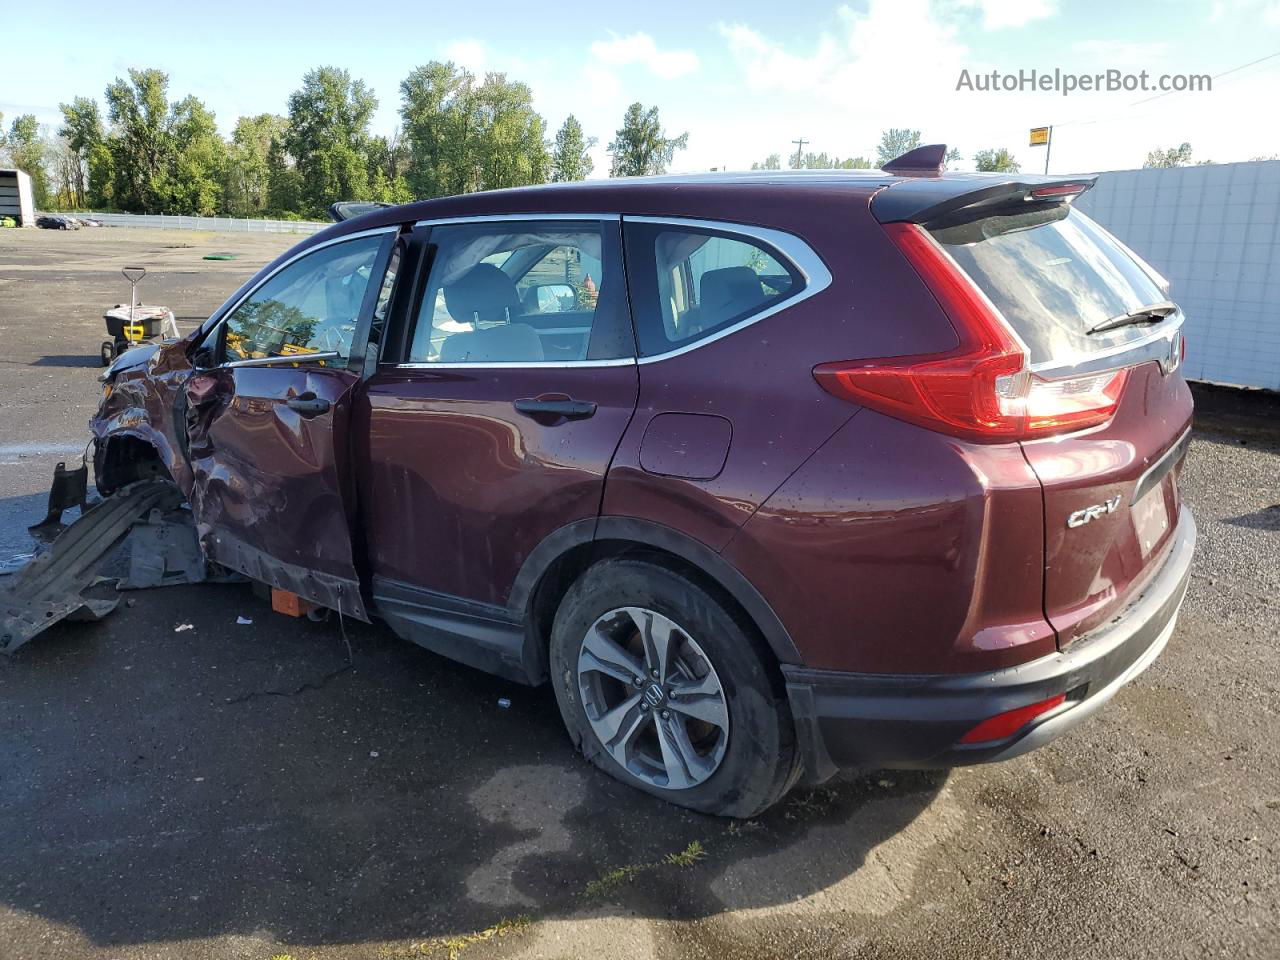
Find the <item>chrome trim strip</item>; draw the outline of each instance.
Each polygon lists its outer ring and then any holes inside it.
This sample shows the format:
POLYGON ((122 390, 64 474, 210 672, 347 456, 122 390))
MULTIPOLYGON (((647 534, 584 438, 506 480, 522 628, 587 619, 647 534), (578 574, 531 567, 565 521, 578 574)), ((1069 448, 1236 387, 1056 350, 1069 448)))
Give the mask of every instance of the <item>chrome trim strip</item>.
POLYGON ((393 365, 392 369, 422 369, 426 370, 459 369, 477 370, 482 369, 553 369, 587 367, 613 367, 634 365, 638 361, 633 357, 626 358, 568 361, 519 361, 497 362, 435 362, 425 361, 406 362, 393 365))
POLYGON ((202 328, 201 333, 206 335, 211 332, 260 288, 286 268, 301 259, 317 251, 343 242, 386 233, 397 232, 401 226, 397 224, 355 232, 326 240, 308 247, 285 260, 238 298, 234 302, 230 307, 221 308, 217 313, 217 320, 206 329, 202 328))
POLYGON ((338 352, 334 351, 288 356, 281 356, 257 358, 226 362, 213 369, 231 369, 236 368, 270 366, 281 363, 299 364, 304 363, 310 363, 335 359, 346 359, 338 352))
POLYGON ((1185 318, 1180 310, 1157 326, 1150 334, 1140 339, 1067 361, 1051 360, 1030 366, 1031 371, 1044 379, 1053 380, 1104 372, 1154 360, 1159 361, 1163 372, 1170 373, 1180 364, 1180 356, 1173 355, 1181 349, 1179 337, 1185 318))
POLYGON ((1134 491, 1130 499, 1130 504, 1135 504, 1161 481, 1177 460, 1185 453, 1191 437, 1191 429, 1189 426, 1179 437, 1175 443, 1151 465, 1144 472, 1135 485, 1134 491))
POLYGON ((419 220, 414 223, 415 227, 515 221, 592 221, 617 223, 622 217, 616 213, 514 213, 450 217, 419 220))
POLYGON ((776 314, 822 292, 831 285, 832 277, 826 265, 807 243, 798 236, 784 231, 731 221, 709 220, 659 216, 624 216, 622 221, 652 224, 667 224, 734 234, 762 241, 781 253, 804 278, 805 286, 798 293, 779 302, 732 325, 687 345, 656 355, 638 358, 639 364, 650 364, 679 356, 715 342, 776 314))

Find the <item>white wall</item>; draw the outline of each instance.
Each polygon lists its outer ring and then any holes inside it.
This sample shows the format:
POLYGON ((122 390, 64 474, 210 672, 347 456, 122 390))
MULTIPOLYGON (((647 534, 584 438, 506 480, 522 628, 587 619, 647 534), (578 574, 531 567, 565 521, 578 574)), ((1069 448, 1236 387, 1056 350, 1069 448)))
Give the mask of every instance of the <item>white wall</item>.
POLYGON ((1186 313, 1187 357, 1185 375, 1191 379, 1280 390, 1280 161, 1268 161, 1100 173, 1097 184, 1078 200, 1079 207, 1110 230, 1170 280, 1172 297, 1186 313))

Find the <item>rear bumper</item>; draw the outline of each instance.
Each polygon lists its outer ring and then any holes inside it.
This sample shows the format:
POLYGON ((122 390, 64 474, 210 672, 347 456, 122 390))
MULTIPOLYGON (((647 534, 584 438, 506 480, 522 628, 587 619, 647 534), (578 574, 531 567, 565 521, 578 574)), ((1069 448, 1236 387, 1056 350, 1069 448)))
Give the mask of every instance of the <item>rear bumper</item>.
POLYGON ((1018 666, 976 674, 943 675, 859 674, 783 665, 783 671, 809 782, 821 782, 842 768, 937 768, 997 761, 1020 755, 1051 740, 1088 718, 1159 655, 1172 633, 1187 587, 1197 533, 1194 518, 1184 505, 1171 548, 1157 575, 1104 627, 1071 643, 1067 649, 1018 666), (963 746, 957 741, 978 723, 997 714, 1054 697, 1064 693, 1066 701, 1004 741, 963 746))

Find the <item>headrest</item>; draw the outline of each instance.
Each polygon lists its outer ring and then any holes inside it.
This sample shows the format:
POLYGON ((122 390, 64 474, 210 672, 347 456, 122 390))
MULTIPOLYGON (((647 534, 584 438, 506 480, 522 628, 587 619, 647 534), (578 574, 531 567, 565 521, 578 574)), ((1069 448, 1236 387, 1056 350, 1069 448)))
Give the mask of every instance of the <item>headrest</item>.
POLYGON ((718 322, 748 311, 761 304, 767 299, 758 276, 751 268, 744 266, 734 266, 707 271, 701 278, 699 306, 705 322, 718 322))
POLYGON ((477 319, 486 323, 504 322, 522 313, 521 303, 514 281, 498 267, 491 264, 480 263, 472 268, 454 283, 444 288, 445 305, 451 317, 459 323, 470 323, 477 319))

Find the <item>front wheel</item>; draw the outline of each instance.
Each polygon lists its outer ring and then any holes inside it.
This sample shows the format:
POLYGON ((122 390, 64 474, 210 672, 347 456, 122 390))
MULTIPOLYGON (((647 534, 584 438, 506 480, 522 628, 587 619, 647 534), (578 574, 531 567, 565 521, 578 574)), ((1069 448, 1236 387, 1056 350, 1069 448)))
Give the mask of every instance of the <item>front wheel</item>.
POLYGON ((676 804, 707 813, 751 818, 777 801, 793 783, 798 772, 792 722, 785 696, 774 682, 769 654, 753 631, 711 593, 660 563, 641 558, 614 558, 591 567, 568 591, 557 613, 551 638, 550 665, 560 711, 573 741, 589 760, 619 780, 676 804))

